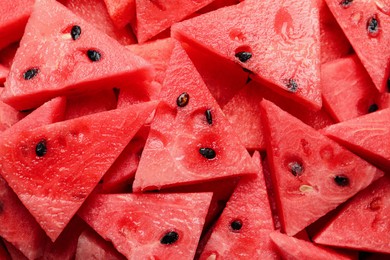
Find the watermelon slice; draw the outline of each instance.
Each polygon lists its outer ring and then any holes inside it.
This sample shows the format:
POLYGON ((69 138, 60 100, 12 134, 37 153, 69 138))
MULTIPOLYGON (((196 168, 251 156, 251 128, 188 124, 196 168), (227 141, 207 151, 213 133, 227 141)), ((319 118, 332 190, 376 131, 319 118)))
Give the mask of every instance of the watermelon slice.
POLYGON ((33 5, 35 0, 1 0, 0 17, 0 49, 1 49, 14 42, 18 41, 22 36, 28 19, 31 13, 33 5))
POLYGON ((273 181, 279 204, 279 216, 285 233, 291 236, 295 234, 366 187, 374 180, 382 176, 382 172, 328 138, 322 135, 310 127, 282 110, 271 102, 263 100, 262 105, 263 112, 262 114, 266 137, 267 153, 273 173, 273 181))
POLYGON ((314 255, 316 260, 321 260, 336 259, 340 260, 355 259, 355 257, 348 255, 343 254, 331 249, 321 246, 316 245, 310 242, 291 237, 276 231, 270 234, 272 241, 277 247, 278 251, 280 255, 283 259, 297 259, 313 259, 314 255))
POLYGON ((385 32, 390 30, 390 14, 388 2, 383 0, 373 1, 350 1, 326 0, 329 7, 360 59, 373 81, 375 85, 380 92, 386 92, 388 81, 390 73, 389 69, 390 47, 388 43, 390 39, 385 32))
POLYGON ((186 194, 101 194, 91 198, 81 209, 79 213, 83 219, 105 239, 112 242, 118 251, 129 259, 193 259, 212 194, 210 193, 188 193, 186 194))
POLYGON ((135 0, 136 10, 136 22, 135 31, 137 36, 138 42, 142 43, 168 28, 174 23, 182 20, 182 19, 200 9, 213 1, 214 0, 195 0, 197 1, 189 0, 135 0))
MULTIPOLYGON (((274 227, 262 170, 260 170, 255 178, 241 178, 234 192, 228 202, 221 216, 215 226, 200 259, 222 259, 226 258, 233 259, 278 259, 276 254, 273 250, 269 236, 274 227)), ((261 160, 260 155, 257 151, 253 156, 253 160, 261 167, 261 160)))
POLYGON ((60 95, 94 91, 106 88, 131 86, 135 88, 141 82, 150 77, 150 67, 144 60, 129 51, 114 40, 96 29, 60 4, 53 0, 38 0, 26 28, 26 33, 22 39, 14 61, 1 96, 4 102, 20 110, 34 108, 50 98, 60 95))
POLYGON ((135 0, 104 0, 106 6, 109 14, 114 24, 117 28, 123 28, 135 18, 135 0))
POLYGON ((52 240, 56 239, 86 198, 140 127, 155 108, 156 102, 152 102, 133 106, 127 109, 104 112, 58 123, 30 130, 28 125, 21 132, 0 135, 0 162, 1 174, 52 240))
POLYGON ((122 260, 127 259, 122 255, 114 248, 112 244, 102 238, 95 232, 91 230, 85 230, 80 236, 78 240, 76 255, 76 259, 99 259, 118 260, 122 260))
POLYGON ((249 154, 233 132, 231 126, 225 118, 217 103, 213 98, 182 47, 177 43, 174 49, 161 94, 161 102, 151 126, 151 130, 138 167, 132 189, 136 192, 147 190, 160 189, 164 187, 195 183, 246 174, 255 173, 259 167, 253 163, 249 154))
POLYGON ((328 127, 323 130, 324 134, 338 142, 363 158, 371 162, 386 171, 390 170, 390 108, 353 119, 328 127))
POLYGON ((344 206, 339 213, 333 220, 328 223, 326 227, 322 230, 314 237, 314 241, 321 244, 354 249, 365 251, 381 252, 390 254, 390 233, 387 231, 390 230, 390 177, 387 175, 371 185, 365 190, 361 192, 344 206))
POLYGON ((185 42, 208 49, 229 60, 234 61, 253 73, 253 78, 276 90, 284 95, 297 100, 317 110, 321 108, 320 73, 320 51, 317 0, 305 1, 297 1, 277 0, 269 1, 247 0, 237 5, 223 8, 185 21, 172 26, 172 36, 185 42))
POLYGON ((321 68, 322 81, 323 101, 324 105, 328 108, 333 117, 339 121, 343 121, 364 115, 374 111, 386 108, 390 106, 390 99, 389 95, 379 93, 365 69, 356 55, 345 57, 346 58, 339 59, 323 64, 321 68))

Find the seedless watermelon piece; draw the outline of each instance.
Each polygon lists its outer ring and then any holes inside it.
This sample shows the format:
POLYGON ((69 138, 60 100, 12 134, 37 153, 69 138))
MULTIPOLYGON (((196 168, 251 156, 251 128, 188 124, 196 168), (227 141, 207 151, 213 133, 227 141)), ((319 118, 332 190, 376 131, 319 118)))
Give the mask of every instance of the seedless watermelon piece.
POLYGON ((371 162, 386 171, 390 169, 390 108, 389 108, 369 114, 328 127, 323 130, 324 134, 338 142, 363 158, 371 162))
POLYGON ((366 187, 374 180, 384 175, 381 171, 342 147, 335 142, 319 133, 314 129, 300 121, 267 100, 262 100, 262 116, 265 128, 267 152, 273 174, 273 181, 278 200, 280 213, 279 215, 283 229, 290 237, 295 234, 366 187))
POLYGON ((146 79, 150 77, 150 66, 141 58, 135 55, 117 42, 75 15, 62 5, 53 0, 40 0, 35 3, 34 9, 26 28, 26 32, 20 43, 20 48, 18 49, 2 94, 3 101, 20 110, 33 108, 40 105, 45 101, 55 96, 89 92, 116 87, 136 87, 146 79))
POLYGON ((132 189, 136 192, 144 190, 151 190, 160 189, 164 187, 195 183, 246 174, 253 174, 258 170, 258 166, 253 163, 249 154, 234 133, 232 127, 227 121, 217 103, 213 98, 182 47, 177 43, 174 49, 161 94, 161 102, 156 111, 155 117, 151 125, 151 129, 138 167, 132 189))
POLYGON ((135 18, 135 0, 104 0, 106 6, 109 14, 113 22, 117 28, 123 28, 135 18))
POLYGON ((213 0, 159 0, 135 0, 136 10, 136 16, 135 31, 137 36, 138 42, 142 43, 168 28, 176 22, 180 21, 213 1, 213 0))
POLYGON ((1 49, 12 43, 18 41, 22 37, 26 23, 31 13, 33 5, 35 0, 2 0, 1 4, 0 17, 0 49, 1 49))
POLYGON ((379 93, 365 69, 356 55, 353 55, 326 63, 321 66, 323 100, 324 104, 331 113, 333 117, 339 121, 344 121, 364 115, 374 111, 386 108, 390 106, 390 99, 388 95, 379 93))
POLYGON ((93 231, 89 230, 85 230, 80 236, 78 240, 76 255, 75 257, 80 260, 85 259, 99 259, 118 260, 127 259, 122 255, 114 248, 112 244, 105 240, 93 231))
POLYGON ((334 217, 314 238, 314 242, 326 245, 355 249, 363 251, 368 251, 390 253, 390 233, 387 231, 390 230, 390 177, 387 175, 371 185, 365 190, 361 192, 349 202, 345 204, 337 216, 334 217))
POLYGON ((130 107, 126 109, 109 111, 65 121, 34 129, 26 128, 19 132, 0 136, 0 160, 1 174, 52 240, 55 240, 81 205, 133 136, 144 123, 156 106, 156 102, 150 102, 130 107))
MULTIPOLYGON (((200 258, 201 259, 279 259, 273 249, 269 235, 274 229, 274 227, 262 170, 260 170, 255 178, 241 178, 234 192, 228 202, 221 216, 216 224, 200 258)), ((261 160, 260 155, 257 151, 252 158, 261 168, 261 160)))
POLYGON ((103 194, 92 197, 79 212, 80 216, 105 239, 112 242, 118 251, 129 259, 145 259, 149 258, 166 259, 193 259, 202 229, 212 195, 211 193, 189 193, 185 194, 103 194))
POLYGON ((356 53, 371 77, 375 85, 380 92, 386 92, 388 81, 390 73, 388 63, 390 56, 390 47, 388 43, 390 40, 390 35, 386 33, 390 28, 389 6, 387 1, 347 1, 345 2, 337 0, 326 0, 329 7, 343 31, 352 45, 356 53))
POLYGON ((292 237, 290 237, 277 231, 270 234, 270 239, 271 237, 273 243, 277 246, 278 252, 283 259, 295 260, 302 259, 310 259, 325 260, 334 259, 343 260, 352 259, 356 259, 355 257, 343 254, 329 248, 317 245, 307 241, 302 240, 292 237))
POLYGON ((305 1, 297 1, 277 0, 269 1, 247 0, 237 5, 223 8, 185 21, 172 26, 172 36, 193 45, 209 49, 219 55, 237 63, 254 74, 253 78, 265 82, 267 86, 271 87, 284 95, 297 100, 317 110, 321 108, 320 73, 320 50, 317 0, 305 1))

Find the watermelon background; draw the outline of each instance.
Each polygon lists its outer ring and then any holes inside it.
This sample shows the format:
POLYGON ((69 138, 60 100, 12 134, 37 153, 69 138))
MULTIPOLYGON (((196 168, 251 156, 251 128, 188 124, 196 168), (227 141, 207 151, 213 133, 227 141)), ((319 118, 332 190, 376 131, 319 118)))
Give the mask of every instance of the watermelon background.
POLYGON ((343 259, 390 259, 390 107, 388 25, 389 1, 317 0, 303 1, 213 0, 3 0, 0 9, 0 259, 343 259))

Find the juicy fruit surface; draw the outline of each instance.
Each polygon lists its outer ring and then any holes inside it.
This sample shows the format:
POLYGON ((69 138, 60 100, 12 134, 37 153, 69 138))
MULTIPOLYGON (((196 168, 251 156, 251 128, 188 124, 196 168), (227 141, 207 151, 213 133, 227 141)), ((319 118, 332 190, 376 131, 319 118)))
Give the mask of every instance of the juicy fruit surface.
POLYGON ((319 27, 318 22, 318 10, 315 1, 302 1, 298 2, 284 1, 272 1, 272 3, 254 0, 249 0, 233 6, 219 9, 215 11, 177 24, 172 27, 173 36, 184 41, 197 44, 239 64, 244 68, 254 73, 255 77, 260 79, 275 89, 291 98, 296 99, 318 110, 321 106, 319 65, 320 67, 319 27), (251 53, 251 58, 241 62, 238 57, 242 52, 251 53), (259 26, 259 24, 267 24, 267 26, 259 26))
POLYGON ((381 171, 337 144, 333 141, 317 132, 297 119, 293 117, 269 101, 263 100, 262 105, 264 122, 266 127, 267 152, 271 160, 271 167, 274 173, 273 180, 278 194, 280 215, 284 231, 289 235, 294 235, 307 226, 354 195, 360 190, 365 188, 374 180, 384 175, 381 171), (284 122, 282 127, 279 122, 284 122))
POLYGON ((189 259, 193 258, 207 211, 211 198, 211 193, 189 193, 185 194, 116 194, 98 195, 91 200, 79 213, 85 221, 99 233, 105 239, 112 241, 117 250, 119 251, 129 259, 139 259, 147 257, 152 257, 163 256, 167 258, 189 259), (178 234, 178 239, 169 244, 162 241, 167 232, 174 232, 178 234))

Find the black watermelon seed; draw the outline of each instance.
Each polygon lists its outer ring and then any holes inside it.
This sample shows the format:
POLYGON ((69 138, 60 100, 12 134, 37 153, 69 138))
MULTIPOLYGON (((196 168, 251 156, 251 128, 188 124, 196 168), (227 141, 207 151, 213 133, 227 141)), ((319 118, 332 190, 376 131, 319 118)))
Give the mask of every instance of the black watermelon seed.
POLYGON ((200 148, 199 151, 200 154, 207 159, 214 159, 216 156, 216 152, 211 148, 200 148))
POLYGON ((179 95, 176 101, 177 105, 177 106, 181 107, 185 107, 188 103, 189 102, 189 98, 190 98, 188 93, 184 92, 183 93, 179 95))
POLYGON ((4 212, 4 206, 2 202, 0 200, 0 214, 4 212))
POLYGON ((236 57, 242 62, 247 62, 251 57, 252 59, 252 53, 243 51, 241 52, 239 52, 235 54, 235 58, 236 57))
POLYGON ((378 105, 374 103, 375 104, 370 105, 368 109, 368 113, 371 113, 377 111, 379 109, 378 105))
POLYGON ((205 111, 206 121, 207 119, 208 124, 212 125, 210 124, 212 124, 212 116, 211 109, 210 111, 209 109, 205 111))
POLYGON ((162 244, 169 245, 175 243, 179 238, 179 234, 177 232, 173 231, 168 231, 170 232, 165 233, 163 237, 161 238, 160 243, 162 244))
POLYGON ((74 25, 71 30, 71 36, 73 40, 77 40, 80 37, 81 33, 81 27, 77 25, 74 25))
POLYGON ((349 185, 349 178, 345 176, 341 175, 338 175, 334 177, 334 179, 335 183, 339 186, 344 187, 349 185))
POLYGON ((230 225, 231 229, 234 231, 238 231, 242 228, 243 224, 241 220, 235 219, 237 220, 233 220, 230 225))
POLYGON ((47 141, 43 140, 39 142, 36 146, 35 150, 36 154, 38 157, 42 157, 47 153, 47 149, 46 142, 47 141))
POLYGON ((341 6, 345 8, 350 6, 352 4, 353 0, 342 0, 340 3, 341 6))
POLYGON ((289 79, 287 83, 286 84, 287 89, 291 92, 294 93, 297 91, 298 87, 298 86, 297 82, 293 79, 289 79))
POLYGON ((39 69, 37 68, 31 68, 24 72, 23 76, 25 80, 29 80, 33 78, 39 73, 39 69))
POLYGON ((367 30, 369 34, 374 36, 378 34, 379 30, 379 21, 376 17, 375 15, 373 16, 367 20, 367 30))
POLYGON ((101 59, 101 55, 98 51, 94 50, 88 50, 87 53, 88 58, 92 61, 95 62, 100 60, 101 59))
POLYGON ((294 161, 295 162, 290 162, 288 165, 289 168, 291 173, 295 176, 299 176, 303 173, 304 169, 303 165, 301 163, 294 161))

